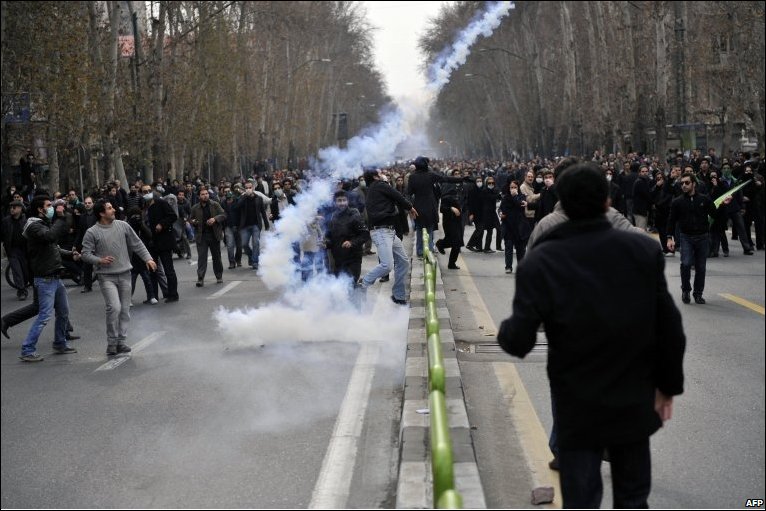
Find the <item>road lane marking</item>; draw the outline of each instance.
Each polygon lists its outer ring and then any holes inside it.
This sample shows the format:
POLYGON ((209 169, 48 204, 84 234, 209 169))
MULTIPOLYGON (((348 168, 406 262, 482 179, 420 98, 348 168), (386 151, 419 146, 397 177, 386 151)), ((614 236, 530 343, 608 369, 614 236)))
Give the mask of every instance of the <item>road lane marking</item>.
POLYGON ((558 473, 548 468, 548 462, 552 456, 548 444, 548 437, 542 425, 514 364, 509 362, 493 362, 493 369, 505 399, 510 406, 509 411, 533 480, 533 487, 550 486, 554 488, 554 502, 543 506, 549 508, 561 508, 561 491, 558 473))
POLYGON ((737 296, 726 293, 719 293, 719 296, 743 306, 756 312, 762 315, 766 314, 763 306, 761 306, 737 296))
POLYGON ((228 284, 222 289, 218 291, 207 297, 208 300, 212 299, 216 299, 232 289, 242 283, 244 281, 233 281, 228 284))
MULTIPOLYGON (((468 274, 457 274, 457 277, 467 295, 473 298, 467 304, 474 317, 477 328, 484 336, 493 338, 492 341, 496 343, 496 339, 497 332, 494 321, 491 316, 481 294, 476 286, 472 276, 468 274)), ((469 268, 466 262, 461 255, 459 257, 462 267, 469 268)))
POLYGON ((354 366, 325 457, 313 491, 309 509, 341 509, 346 507, 357 454, 358 442, 361 435, 371 387, 379 352, 377 343, 363 343, 354 366))
POLYGON ((106 363, 97 368, 94 372, 110 370, 115 369, 133 357, 132 355, 136 354, 161 337, 167 332, 163 331, 159 331, 150 334, 135 344, 132 348, 132 350, 129 355, 121 355, 110 360, 106 363))

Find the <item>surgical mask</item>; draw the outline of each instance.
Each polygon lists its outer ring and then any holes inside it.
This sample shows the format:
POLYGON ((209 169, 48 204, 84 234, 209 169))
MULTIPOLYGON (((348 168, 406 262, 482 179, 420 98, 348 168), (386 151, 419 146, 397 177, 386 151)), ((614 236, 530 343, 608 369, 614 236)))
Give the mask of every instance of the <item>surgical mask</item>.
POLYGON ((366 188, 367 184, 366 185, 366 181, 363 180, 359 182, 359 186, 362 188, 366 188))
POLYGON ((279 198, 283 197, 284 195, 284 191, 281 189, 276 189, 278 190, 274 190, 274 195, 279 198))
POLYGON ((546 186, 551 187, 553 183, 553 180, 551 179, 545 179, 544 181, 546 186))
POLYGON ((53 218, 54 214, 55 211, 53 206, 49 206, 46 210, 46 216, 48 220, 51 220, 53 218))
POLYGON ((161 186, 157 186, 156 190, 160 193, 162 193, 166 190, 163 189, 165 188, 161 186))
POLYGON ((154 193, 150 192, 143 195, 143 199, 146 201, 150 201, 153 200, 153 194, 154 193))
POLYGON ((495 185, 493 184, 489 184, 487 185, 488 189, 494 189, 495 187, 495 185))
POLYGON ((226 194, 226 198, 231 198, 233 197, 233 193, 231 192, 227 192, 226 194))
POLYGON ((477 188, 481 188, 483 185, 483 183, 481 182, 476 182, 476 184, 477 188))
POLYGON ((607 181, 611 181, 612 180, 612 176, 611 174, 607 174, 606 177, 607 181))
POLYGON ((538 183, 542 183, 543 182, 543 178, 542 177, 538 177, 534 180, 538 183))
POLYGON ((518 189, 516 188, 511 188, 510 191, 512 196, 514 196, 518 195, 518 189))

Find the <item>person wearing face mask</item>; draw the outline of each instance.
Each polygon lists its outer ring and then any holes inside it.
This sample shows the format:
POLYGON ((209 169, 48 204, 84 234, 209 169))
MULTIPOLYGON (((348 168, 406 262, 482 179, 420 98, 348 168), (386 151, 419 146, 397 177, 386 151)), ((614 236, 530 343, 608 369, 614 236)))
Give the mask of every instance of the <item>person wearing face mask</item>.
POLYGON ((484 231, 483 224, 484 220, 483 215, 483 208, 482 193, 484 184, 483 180, 480 176, 476 176, 474 182, 474 186, 470 187, 468 194, 467 205, 469 222, 472 222, 475 230, 467 242, 466 247, 469 251, 476 252, 481 251, 481 243, 484 231))
POLYGON ((56 212, 48 195, 36 195, 30 206, 31 216, 27 220, 22 233, 27 241, 31 273, 38 296, 39 304, 39 312, 22 345, 21 360, 25 362, 39 362, 44 359, 36 351, 36 344, 45 326, 55 314, 55 338, 53 346, 55 354, 70 354, 78 352, 67 341, 67 328, 69 317, 69 309, 66 289, 60 278, 63 269, 62 256, 71 257, 75 260, 79 260, 79 253, 62 250, 58 245, 58 240, 66 234, 67 226, 65 221, 51 222, 56 214, 63 219, 63 208, 56 212))
POLYGON ((543 173, 543 183, 544 187, 540 193, 540 197, 536 211, 536 222, 538 222, 544 217, 552 212, 558 200, 554 184, 554 171, 547 169, 543 173))

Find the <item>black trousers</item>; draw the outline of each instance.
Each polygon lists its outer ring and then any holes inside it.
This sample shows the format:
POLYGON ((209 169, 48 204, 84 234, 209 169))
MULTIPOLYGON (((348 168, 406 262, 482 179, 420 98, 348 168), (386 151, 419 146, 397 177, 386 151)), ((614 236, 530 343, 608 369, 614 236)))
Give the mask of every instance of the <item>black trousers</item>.
POLYGON ((213 268, 214 273, 217 279, 221 279, 223 274, 223 267, 221 257, 221 242, 212 237, 212 239, 201 234, 198 234, 197 241, 197 253, 198 257, 197 268, 197 275, 199 282, 204 280, 207 268, 207 254, 209 249, 212 256, 213 268))
MULTIPOLYGON (((651 463, 649 437, 633 443, 607 446, 610 458, 613 492, 613 509, 648 509, 648 498, 651 488, 651 463)), ((604 447, 572 450, 559 448, 560 479, 564 508, 577 508, 596 509, 600 507, 603 494, 603 484, 601 476, 601 466, 604 447)))
MULTIPOLYGON (((168 293, 166 298, 178 298, 178 283, 176 274, 174 269, 173 258, 173 254, 172 250, 162 251, 157 251, 151 248, 150 253, 155 261, 160 261, 167 279, 168 293)), ((152 286, 153 296, 157 297, 159 292, 159 279, 156 271, 149 273, 152 281, 152 286)))

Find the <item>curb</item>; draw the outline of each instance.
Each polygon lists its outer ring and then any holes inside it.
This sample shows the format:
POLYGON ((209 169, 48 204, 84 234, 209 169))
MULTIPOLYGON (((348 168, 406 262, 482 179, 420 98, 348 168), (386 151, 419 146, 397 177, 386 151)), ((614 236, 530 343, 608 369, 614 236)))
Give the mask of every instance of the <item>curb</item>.
MULTIPOLYGON (((430 453, 429 414, 421 412, 428 409, 428 363, 425 318, 425 290, 423 285, 424 271, 422 262, 411 257, 410 292, 410 318, 408 331, 404 397, 400 430, 400 462, 396 502, 396 509, 434 509, 430 453)), ((451 328, 440 267, 437 266, 436 283, 436 302, 445 368, 446 401, 450 436, 452 441, 455 490, 462 495, 464 508, 486 509, 486 503, 478 469, 468 418, 453 332, 451 328)))

